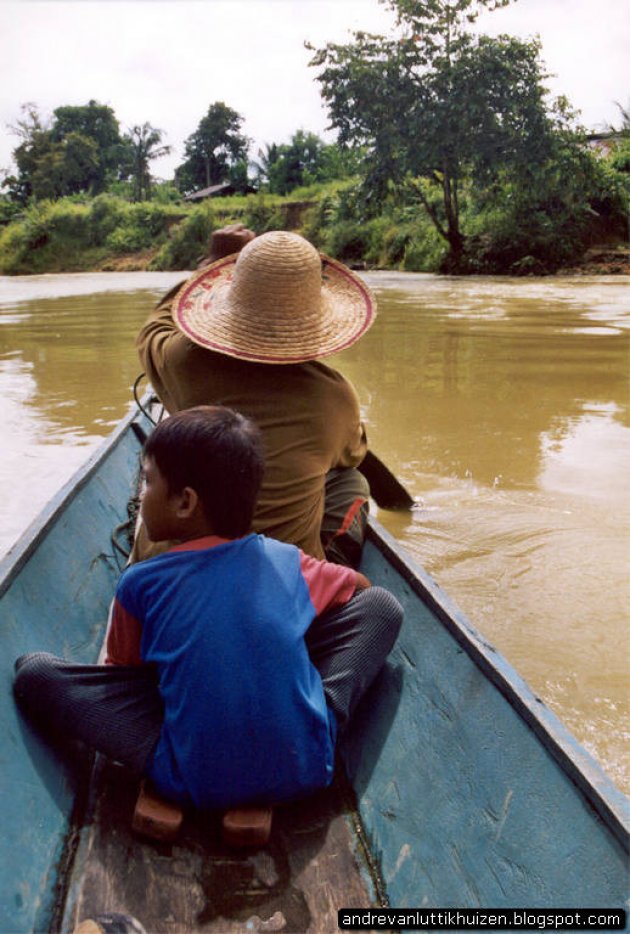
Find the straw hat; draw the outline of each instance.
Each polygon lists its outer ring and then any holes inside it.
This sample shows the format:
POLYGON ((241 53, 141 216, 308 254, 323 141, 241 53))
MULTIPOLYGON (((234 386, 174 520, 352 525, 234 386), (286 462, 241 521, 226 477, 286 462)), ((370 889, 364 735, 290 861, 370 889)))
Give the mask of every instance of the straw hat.
POLYGON ((214 351, 240 359, 263 363, 284 364, 299 363, 333 354, 352 345, 373 323, 376 313, 376 300, 362 280, 343 264, 321 254, 300 235, 283 231, 274 231, 257 237, 245 246, 241 252, 218 260, 193 275, 183 286, 173 301, 172 314, 177 327, 195 343, 214 351))

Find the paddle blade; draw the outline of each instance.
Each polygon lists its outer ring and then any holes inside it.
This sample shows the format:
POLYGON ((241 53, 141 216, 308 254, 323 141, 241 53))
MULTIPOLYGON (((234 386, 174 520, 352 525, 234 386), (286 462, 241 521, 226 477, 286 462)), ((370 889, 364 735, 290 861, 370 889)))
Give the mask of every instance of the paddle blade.
POLYGON ((357 469, 368 479, 372 496, 378 506, 385 509, 396 510, 410 509, 415 505, 415 501, 394 475, 372 451, 368 450, 364 459, 357 469))

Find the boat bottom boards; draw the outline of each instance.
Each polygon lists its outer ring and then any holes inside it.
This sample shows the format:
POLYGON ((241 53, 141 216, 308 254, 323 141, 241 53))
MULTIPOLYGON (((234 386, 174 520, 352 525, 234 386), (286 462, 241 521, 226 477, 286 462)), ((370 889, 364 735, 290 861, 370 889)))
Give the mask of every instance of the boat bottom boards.
POLYGON ((275 808, 271 842, 259 850, 233 850, 222 844, 219 816, 187 813, 181 837, 173 845, 148 841, 132 832, 131 821, 139 784, 120 766, 98 759, 91 801, 81 834, 60 929, 71 932, 78 922, 105 912, 120 912, 134 916, 152 934, 184 932, 231 932, 278 931, 324 932, 337 930, 337 911, 344 907, 371 907, 379 904, 359 837, 354 832, 350 794, 342 781, 306 800, 275 808))

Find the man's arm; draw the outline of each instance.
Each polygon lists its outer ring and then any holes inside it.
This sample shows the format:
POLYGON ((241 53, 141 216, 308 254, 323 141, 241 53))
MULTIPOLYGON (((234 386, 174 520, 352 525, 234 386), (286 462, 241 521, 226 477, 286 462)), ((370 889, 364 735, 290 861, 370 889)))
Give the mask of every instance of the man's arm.
POLYGON ((340 421, 339 427, 340 435, 340 446, 335 463, 330 467, 357 467, 365 457, 368 445, 365 427, 362 423, 358 397, 351 383, 340 374, 343 396, 340 398, 336 416, 340 421))
POLYGON ((239 252, 248 243, 255 238, 256 234, 242 224, 232 224, 219 229, 213 232, 210 243, 210 249, 208 257, 201 260, 196 268, 200 269, 219 259, 239 252))
MULTIPOLYGON (((143 369, 161 401, 169 412, 177 411, 177 405, 173 395, 173 389, 169 387, 169 378, 175 378, 174 374, 185 371, 186 365, 186 356, 190 352, 191 342, 177 327, 172 316, 172 307, 173 301, 186 279, 172 288, 160 301, 150 315, 140 332, 136 341, 136 346, 143 369)), ((246 228, 240 223, 216 230, 212 235, 209 256, 199 266, 203 266, 239 251, 255 237, 254 232, 246 228)))
POLYGON ((186 336, 178 330, 173 320, 171 311, 174 294, 168 293, 152 312, 137 337, 136 346, 142 367, 160 400, 169 412, 177 411, 177 407, 168 383, 169 372, 177 372, 176 361, 185 356, 189 350, 190 342, 186 336))

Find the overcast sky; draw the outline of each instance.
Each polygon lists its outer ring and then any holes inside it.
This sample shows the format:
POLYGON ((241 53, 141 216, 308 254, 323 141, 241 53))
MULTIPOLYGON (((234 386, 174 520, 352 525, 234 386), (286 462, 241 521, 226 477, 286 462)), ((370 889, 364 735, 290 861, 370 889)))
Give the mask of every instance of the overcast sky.
MULTIPOLYGON (((174 153, 154 163, 154 173, 167 179, 181 160, 184 140, 194 131, 210 104, 221 99, 244 117, 243 132, 253 139, 252 157, 263 143, 284 142, 299 128, 326 136, 327 119, 303 41, 321 45, 330 40, 347 41, 354 29, 385 33, 393 23, 392 13, 375 0, 113 0, 0 0, 0 168, 10 168, 12 151, 20 141, 6 128, 20 118, 20 104, 34 101, 46 117, 59 105, 84 104, 93 99, 112 106, 123 130, 146 121, 163 130, 174 153)), ((582 123, 597 130, 606 122, 620 122, 615 100, 627 107, 630 101, 630 0, 518 0, 510 7, 482 17, 483 32, 507 32, 525 38, 541 35, 544 63, 556 76, 549 84, 554 94, 565 94, 582 113, 582 123)))

